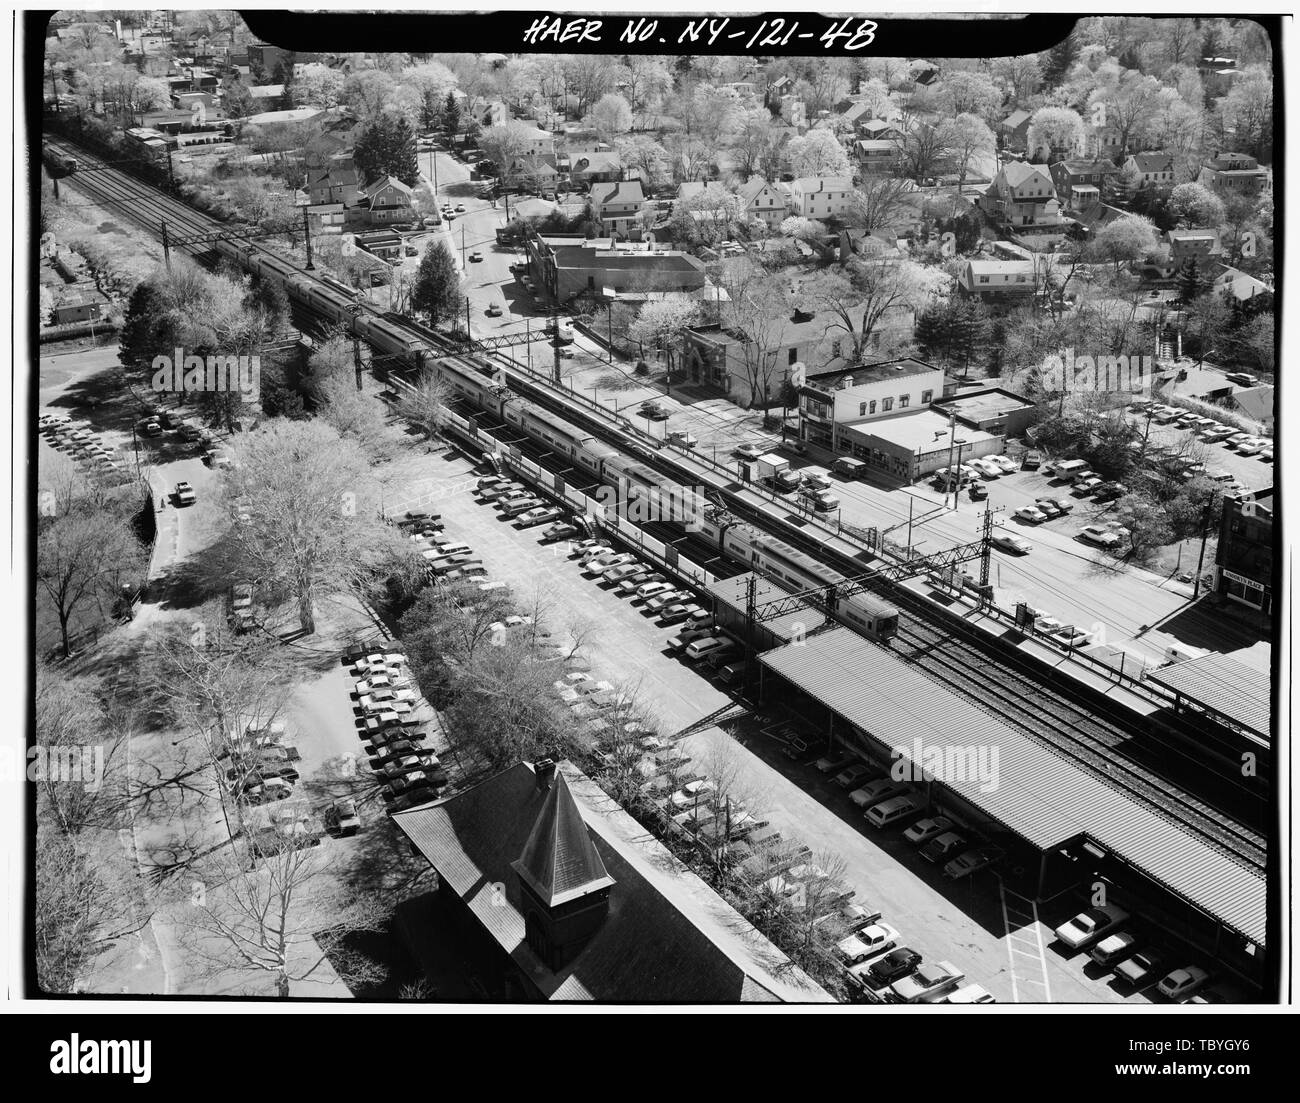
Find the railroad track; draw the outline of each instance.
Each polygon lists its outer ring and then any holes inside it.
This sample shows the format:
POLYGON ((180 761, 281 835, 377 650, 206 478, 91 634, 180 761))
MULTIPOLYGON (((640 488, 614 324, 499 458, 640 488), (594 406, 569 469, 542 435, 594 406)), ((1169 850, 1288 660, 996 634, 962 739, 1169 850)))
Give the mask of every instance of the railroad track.
MULTIPOLYGON (((940 681, 990 713, 1091 770, 1098 777, 1120 787, 1168 817, 1205 836, 1240 861, 1259 869, 1264 865, 1265 840, 1238 818, 1239 814, 1211 806, 1163 779, 1122 759, 1116 750, 1132 736, 1135 721, 1100 720, 1093 704, 1087 712, 1066 694, 1046 684, 1046 675, 1033 677, 1009 665, 1006 658, 967 640, 959 640, 952 625, 940 624, 921 600, 891 587, 884 595, 918 618, 902 637, 917 644, 914 659, 940 681), (1040 721, 1031 725, 1026 713, 1040 721)), ((70 184, 157 234, 163 220, 187 233, 227 232, 237 238, 240 231, 159 192, 154 187, 126 176, 97 159, 88 159, 70 184)), ((825 559, 838 559, 838 567, 859 574, 864 564, 831 553, 814 537, 783 532, 780 537, 825 559)), ((633 449, 638 458, 665 474, 681 479, 683 463, 665 458, 639 443, 633 449)), ((770 530, 771 522, 758 509, 741 509, 748 519, 770 530)), ((599 428, 608 444, 628 446, 610 426, 599 428)), ((85 158, 80 149, 55 141, 50 145, 85 158)), ((447 340, 439 351, 454 355, 464 350, 447 340)), ((192 246, 185 249, 200 256, 206 249, 192 246)), ((537 458, 546 451, 533 446, 531 458, 537 458)))
POLYGON ((1078 707, 1063 710, 1005 672, 1007 668, 957 660, 954 656, 970 649, 932 633, 901 628, 895 647, 900 655, 1001 721, 1033 737, 1048 747, 1160 812, 1168 820, 1199 835, 1239 864, 1262 874, 1266 865, 1267 839, 1217 806, 1211 805, 1169 780, 1132 763, 1117 750, 1116 741, 1124 736, 1078 707), (990 708, 990 700, 1001 702, 1006 708, 990 708), (907 644, 912 653, 902 652, 897 643, 907 644))

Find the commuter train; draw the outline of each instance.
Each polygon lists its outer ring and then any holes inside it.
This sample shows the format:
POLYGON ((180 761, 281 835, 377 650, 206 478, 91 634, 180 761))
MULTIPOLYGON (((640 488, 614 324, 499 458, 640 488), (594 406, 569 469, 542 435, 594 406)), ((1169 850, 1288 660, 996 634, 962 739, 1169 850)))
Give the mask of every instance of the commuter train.
MULTIPOLYGON (((710 506, 701 495, 614 449, 562 417, 510 391, 503 383, 500 367, 470 353, 446 353, 434 347, 439 335, 421 336, 422 327, 360 306, 348 290, 333 286, 254 245, 219 240, 216 248, 256 274, 282 282, 288 294, 322 319, 349 326, 382 354, 400 357, 414 368, 423 365, 434 368, 454 393, 518 429, 616 489, 620 509, 641 510, 649 518, 687 526, 692 535, 732 559, 772 577, 794 593, 845 584, 847 577, 795 548, 710 506)), ((889 603, 862 592, 845 597, 836 594, 833 605, 836 617, 870 638, 886 643, 898 634, 898 610, 889 603)))

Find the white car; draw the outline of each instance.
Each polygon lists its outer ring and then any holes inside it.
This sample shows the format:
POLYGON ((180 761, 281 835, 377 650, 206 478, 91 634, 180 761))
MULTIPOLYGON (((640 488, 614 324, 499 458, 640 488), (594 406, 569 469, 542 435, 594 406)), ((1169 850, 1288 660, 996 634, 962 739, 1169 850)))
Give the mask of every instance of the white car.
POLYGON ((970 984, 959 987, 947 995, 942 1002, 953 1005, 984 1004, 997 1003, 996 999, 980 984, 970 984))
POLYGON ((975 458, 970 461, 970 465, 977 473, 985 478, 992 479, 1000 477, 1004 472, 1000 466, 983 458, 975 458))
POLYGON ((951 963, 946 961, 937 963, 922 963, 914 973, 895 982, 889 987, 894 998, 904 1003, 931 1002, 957 986, 966 975, 951 963))
POLYGON ((836 944, 835 951, 845 964, 851 967, 861 964, 870 958, 895 947, 898 943, 900 937, 898 931, 888 924, 880 923, 870 925, 836 944))
POLYGON ((1109 549, 1118 546, 1120 542, 1120 536, 1115 532, 1100 526, 1090 525, 1083 528, 1078 535, 1080 539, 1102 548, 1109 549))
POLYGON ((1021 537, 1011 534, 999 534, 992 537, 991 544, 999 549, 1021 555, 1029 554, 1033 550, 1033 546, 1021 537))
POLYGON ((999 466, 1004 474, 1011 474, 1016 473, 1019 469, 1019 465, 1009 457, 1005 455, 984 456, 986 462, 999 466))
POLYGON ((1054 933, 1056 938, 1071 949, 1082 949, 1090 946, 1113 931, 1129 919, 1129 913, 1114 905, 1104 905, 1085 910, 1057 928, 1054 933))
POLYGON ((1204 969, 1197 966, 1188 966, 1170 971, 1158 984, 1158 991, 1169 1000, 1182 1001, 1208 982, 1210 974, 1204 969))
POLYGON ((673 584, 668 582, 650 582, 638 586, 633 594, 637 600, 644 600, 674 591, 673 584))
POLYGON ((829 490, 833 488, 834 484, 828 475, 817 473, 803 475, 804 485, 817 490, 829 490))
POLYGON ((613 555, 593 556, 584 566, 583 573, 589 576, 599 576, 609 569, 634 562, 636 557, 630 553, 618 553, 613 555))
POLYGON ((1016 519, 1036 524, 1042 523, 1048 519, 1047 515, 1041 510, 1035 507, 1027 506, 1016 510, 1013 516, 1016 519))

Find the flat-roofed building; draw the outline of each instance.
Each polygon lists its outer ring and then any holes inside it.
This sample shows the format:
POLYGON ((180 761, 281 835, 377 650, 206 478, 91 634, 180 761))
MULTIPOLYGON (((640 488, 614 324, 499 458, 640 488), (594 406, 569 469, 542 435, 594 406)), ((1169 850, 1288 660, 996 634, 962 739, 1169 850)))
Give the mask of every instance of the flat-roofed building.
POLYGON ((683 293, 698 292, 707 285, 705 266, 698 258, 678 250, 655 248, 653 244, 616 244, 609 238, 587 239, 577 235, 531 235, 524 242, 531 276, 542 289, 558 302, 566 302, 579 294, 604 299, 641 296, 654 293, 683 293))

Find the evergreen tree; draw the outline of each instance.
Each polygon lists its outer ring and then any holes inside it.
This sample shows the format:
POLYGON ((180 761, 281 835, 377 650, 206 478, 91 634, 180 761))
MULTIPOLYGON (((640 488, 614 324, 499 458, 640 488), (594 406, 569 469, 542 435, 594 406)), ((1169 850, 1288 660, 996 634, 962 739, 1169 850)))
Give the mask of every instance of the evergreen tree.
POLYGON ((426 317, 431 325, 451 321, 458 316, 461 305, 461 281, 453 258, 444 241, 440 240, 426 249, 418 269, 411 295, 412 309, 426 317))
POLYGON ((1182 269, 1178 277, 1178 284, 1180 297, 1183 303, 1192 303, 1209 288, 1196 258, 1194 256, 1182 269))
POLYGON ((961 365, 963 378, 968 375, 971 364, 981 359, 991 337, 992 327, 986 312, 981 304, 971 301, 957 302, 950 326, 950 355, 953 362, 961 365))
POLYGON ((418 153, 414 131, 409 122, 402 116, 383 114, 362 132, 355 145, 353 157, 355 165, 366 181, 370 182, 385 175, 392 175, 412 188, 419 183, 418 153))
POLYGON ((135 368, 149 363, 158 352, 163 339, 161 331, 167 305, 159 288, 149 279, 137 285, 129 299, 120 334, 119 355, 120 362, 127 368, 135 368))
POLYGON ((927 305, 917 319, 914 328, 914 340, 921 355, 926 361, 933 362, 946 360, 951 344, 951 325, 952 305, 948 302, 937 302, 927 305))
POLYGON ((1058 84, 1074 63, 1078 53, 1078 45, 1072 33, 1049 50, 1043 68, 1045 81, 1050 85, 1058 84))
POLYGON ((456 134, 460 123, 460 109, 459 104, 452 92, 448 92, 442 111, 442 122, 447 134, 451 136, 456 134))

